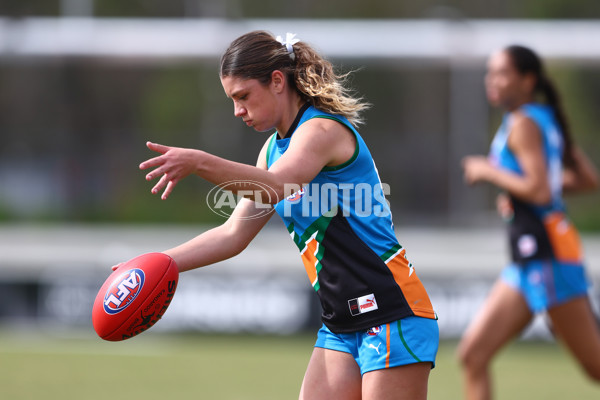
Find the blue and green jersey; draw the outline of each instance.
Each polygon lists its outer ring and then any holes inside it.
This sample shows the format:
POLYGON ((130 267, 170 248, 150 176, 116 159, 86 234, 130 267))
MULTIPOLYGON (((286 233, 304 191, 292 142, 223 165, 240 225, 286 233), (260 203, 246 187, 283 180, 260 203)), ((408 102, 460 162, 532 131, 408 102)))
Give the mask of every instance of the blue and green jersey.
POLYGON ((312 286, 319 296, 323 311, 322 320, 328 328, 337 333, 358 331, 413 315, 436 319, 429 297, 407 258, 405 251, 396 238, 389 205, 385 198, 385 187, 381 182, 372 157, 363 139, 346 118, 320 111, 312 106, 304 106, 284 139, 280 139, 275 132, 269 144, 267 152, 267 164, 269 168, 284 154, 299 126, 312 118, 327 118, 338 122, 352 132, 356 140, 356 147, 353 156, 343 164, 333 167, 324 167, 316 177, 276 205, 275 209, 282 219, 299 251, 312 286))

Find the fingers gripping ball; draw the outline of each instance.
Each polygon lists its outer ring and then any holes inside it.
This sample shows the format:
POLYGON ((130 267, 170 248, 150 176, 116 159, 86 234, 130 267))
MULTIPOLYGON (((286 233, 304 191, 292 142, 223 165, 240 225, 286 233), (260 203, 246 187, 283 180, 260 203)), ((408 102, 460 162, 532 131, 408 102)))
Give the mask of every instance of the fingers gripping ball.
POLYGON ((103 339, 109 341, 121 341, 137 335, 150 328, 160 319, 167 309, 173 297, 177 286, 179 274, 175 261, 164 253, 147 253, 134 258, 124 263, 107 278, 97 295, 92 309, 92 320, 95 331, 103 339))

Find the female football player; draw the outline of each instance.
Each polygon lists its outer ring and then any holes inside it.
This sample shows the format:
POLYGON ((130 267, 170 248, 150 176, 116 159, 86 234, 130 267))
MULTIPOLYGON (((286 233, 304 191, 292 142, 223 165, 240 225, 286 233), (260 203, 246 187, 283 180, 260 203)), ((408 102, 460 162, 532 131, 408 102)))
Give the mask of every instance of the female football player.
POLYGON ((463 160, 464 174, 467 183, 488 182, 502 190, 497 202, 499 212, 508 223, 512 262, 506 267, 464 335, 459 346, 459 356, 462 363, 466 398, 471 399, 490 399, 492 394, 489 366, 493 358, 502 347, 524 330, 536 313, 546 313, 558 339, 564 343, 588 375, 596 381, 600 380, 600 329, 591 309, 587 294, 589 284, 584 270, 582 250, 577 231, 566 215, 561 193, 596 189, 598 185, 598 172, 581 149, 573 143, 557 92, 545 72, 540 58, 530 49, 520 46, 511 46, 493 54, 489 59, 485 84, 489 103, 505 109, 504 119, 491 145, 489 156, 468 156, 463 160))
POLYGON ((221 58, 220 79, 226 95, 233 101, 234 115, 258 132, 270 132, 254 166, 233 162, 202 151, 148 143, 148 147, 160 155, 141 163, 140 169, 154 168, 146 175, 148 180, 159 179, 151 191, 166 199, 180 180, 192 174, 244 196, 225 223, 165 252, 175 260, 182 272, 215 263, 240 253, 264 226, 272 213, 264 213, 265 202, 270 204, 283 220, 292 239, 298 247, 311 284, 322 305, 322 325, 300 389, 300 399, 374 399, 426 399, 429 373, 434 364, 439 338, 436 316, 425 290, 394 233, 390 210, 371 154, 356 128, 361 122, 361 112, 368 106, 359 98, 353 97, 345 85, 345 75, 336 75, 331 64, 305 43, 288 34, 285 38, 276 38, 266 32, 255 30, 234 40, 221 58))

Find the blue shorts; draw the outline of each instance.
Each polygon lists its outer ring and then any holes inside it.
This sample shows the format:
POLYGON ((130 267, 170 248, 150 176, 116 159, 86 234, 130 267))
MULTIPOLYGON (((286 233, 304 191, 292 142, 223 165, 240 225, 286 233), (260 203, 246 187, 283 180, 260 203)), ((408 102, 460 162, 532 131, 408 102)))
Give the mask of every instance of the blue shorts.
POLYGON ((587 296, 590 285, 583 266, 561 263, 555 260, 537 260, 528 262, 524 265, 510 264, 501 272, 501 279, 509 285, 523 294, 531 311, 535 313, 545 311, 552 307, 565 303, 575 298, 587 296))
POLYGON ((434 368, 439 342, 439 332, 437 320, 412 316, 390 323, 371 328, 367 331, 337 334, 332 332, 324 325, 319 331, 315 347, 339 351, 351 354, 359 365, 362 374, 373 371, 421 362, 431 362, 434 368))

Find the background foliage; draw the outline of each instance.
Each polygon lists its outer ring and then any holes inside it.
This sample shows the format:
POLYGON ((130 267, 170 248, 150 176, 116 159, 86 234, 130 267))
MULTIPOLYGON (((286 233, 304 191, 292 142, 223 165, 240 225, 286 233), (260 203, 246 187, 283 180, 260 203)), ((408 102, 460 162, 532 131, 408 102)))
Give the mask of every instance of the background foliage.
MULTIPOLYGON (((150 64, 70 57, 45 60, 4 58, 0 65, 0 185, 0 221, 76 221, 212 223, 223 221, 209 211, 204 198, 212 186, 194 178, 182 182, 167 203, 149 194, 150 186, 136 166, 151 155, 144 145, 147 140, 178 146, 200 148, 226 158, 253 164, 266 136, 249 130, 233 117, 231 102, 225 97, 218 79, 217 61, 176 61, 150 64)), ((355 70, 353 88, 374 105, 366 114, 367 125, 360 130, 374 154, 383 181, 390 184, 393 193, 388 197, 395 215, 403 222, 419 224, 471 224, 497 220, 493 216, 494 190, 490 188, 464 189, 485 192, 480 210, 466 219, 451 218, 448 175, 459 176, 461 166, 449 160, 450 74, 446 65, 424 65, 407 62, 371 62, 367 64, 333 59, 341 71, 355 70)), ((526 18, 534 19, 592 18, 600 15, 600 6, 595 2, 580 0, 442 1, 426 0, 415 2, 374 1, 329 1, 302 0, 297 2, 228 0, 132 1, 31 0, 0 3, 0 16, 16 18, 70 16, 146 18, 375 18, 397 19, 526 18)), ((600 79, 595 65, 549 63, 550 72, 561 91, 577 142, 600 164, 597 111, 600 101, 600 79)), ((595 194, 569 199, 570 213, 583 230, 600 230, 599 196, 595 194)), ((487 132, 473 132, 472 137, 481 137, 488 143, 501 118, 498 110, 489 110, 490 122, 487 132)), ((468 71, 483 81, 484 62, 468 71)), ((484 101, 483 82, 479 91, 472 94, 484 101)), ((487 144, 478 151, 487 152, 487 144)))

